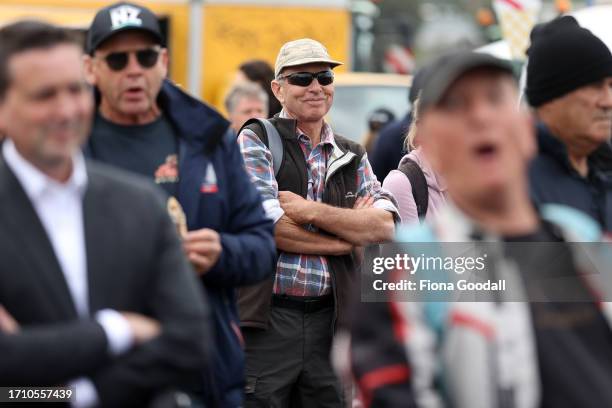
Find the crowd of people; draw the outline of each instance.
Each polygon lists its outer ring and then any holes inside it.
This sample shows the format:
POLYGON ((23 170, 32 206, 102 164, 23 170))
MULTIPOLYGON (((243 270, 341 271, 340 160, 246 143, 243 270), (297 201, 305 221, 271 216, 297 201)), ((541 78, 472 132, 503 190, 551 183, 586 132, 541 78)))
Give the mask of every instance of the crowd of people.
POLYGON ((334 68, 343 63, 331 57, 323 44, 308 38, 289 41, 280 48, 273 68, 258 60, 245 63, 225 102, 229 120, 167 79, 169 56, 156 16, 144 6, 122 2, 99 9, 87 33, 85 48, 70 30, 39 21, 19 21, 0 29, 0 215, 0 386, 73 387, 75 397, 68 403, 75 407, 445 407, 602 407, 612 404, 612 314, 605 283, 609 270, 584 271, 574 242, 603 241, 612 228, 612 54, 603 42, 569 16, 536 26, 532 32, 524 102, 511 64, 492 56, 468 51, 445 54, 419 71, 411 91, 412 110, 376 143, 389 143, 388 157, 377 152, 375 168, 364 146, 337 134, 325 118, 334 100, 334 68), (500 249, 489 260, 496 274, 517 282, 521 291, 550 301, 518 302, 503 293, 493 302, 403 301, 391 293, 381 302, 361 302, 360 274, 367 273, 367 255, 381 244, 390 243, 495 243, 500 249), (552 285, 542 284, 542 278, 570 278, 580 301, 559 299, 552 285), (537 243, 554 243, 564 268, 559 269, 537 243), (530 243, 517 252, 512 245, 530 243))

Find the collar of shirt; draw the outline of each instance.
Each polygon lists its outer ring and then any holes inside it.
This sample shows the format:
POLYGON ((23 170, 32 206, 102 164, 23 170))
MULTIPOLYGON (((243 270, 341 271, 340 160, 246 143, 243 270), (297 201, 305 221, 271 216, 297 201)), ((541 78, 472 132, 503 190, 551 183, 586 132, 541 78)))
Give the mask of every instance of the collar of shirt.
POLYGON ((2 153, 4 158, 24 189, 29 198, 35 202, 48 190, 71 191, 83 197, 87 184, 87 175, 86 168, 83 156, 80 150, 73 155, 73 167, 71 176, 64 184, 52 179, 26 160, 17 150, 12 140, 6 139, 2 146, 2 153))
MULTIPOLYGON (((323 120, 323 124, 321 132, 321 144, 333 147, 333 132, 330 125, 323 120)), ((305 137, 309 142, 310 140, 307 134, 297 127, 297 138, 303 142, 305 141, 305 137)), ((282 109, 278 116, 283 119, 296 119, 293 117, 283 109, 282 109)), ((312 146, 313 149, 316 146, 312 146)))

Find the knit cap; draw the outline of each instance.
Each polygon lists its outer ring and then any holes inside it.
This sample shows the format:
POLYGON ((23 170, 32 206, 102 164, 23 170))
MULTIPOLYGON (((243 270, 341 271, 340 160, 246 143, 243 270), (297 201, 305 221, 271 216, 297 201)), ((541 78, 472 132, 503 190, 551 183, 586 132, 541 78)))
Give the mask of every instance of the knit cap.
POLYGON ((603 41, 593 34, 589 30, 579 26, 575 18, 570 16, 564 16, 547 23, 537 25, 531 32, 531 44, 528 53, 526 95, 531 106, 537 107, 581 87, 601 80, 612 75, 612 54, 603 41))

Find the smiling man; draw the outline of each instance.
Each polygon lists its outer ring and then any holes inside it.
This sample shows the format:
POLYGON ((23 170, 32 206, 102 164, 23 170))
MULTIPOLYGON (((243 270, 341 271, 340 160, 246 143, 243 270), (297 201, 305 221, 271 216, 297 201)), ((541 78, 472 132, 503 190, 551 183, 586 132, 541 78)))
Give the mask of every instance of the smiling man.
POLYGON ((255 122, 242 130, 238 139, 248 172, 263 198, 266 211, 276 224, 275 235, 279 256, 273 279, 241 292, 239 303, 247 356, 247 407, 342 407, 342 400, 339 383, 334 376, 329 359, 333 328, 346 321, 349 292, 356 277, 356 247, 392 239, 397 211, 392 196, 382 190, 372 171, 365 152, 361 146, 335 134, 324 118, 332 105, 334 93, 334 75, 332 69, 340 63, 331 59, 324 45, 310 39, 302 39, 285 43, 278 54, 272 90, 284 109, 270 121, 279 132, 285 157, 275 173, 273 154, 268 147, 269 135, 255 122))
POLYGON ((539 121, 538 130, 539 155, 534 161, 530 170, 530 176, 532 195, 536 203, 557 203, 569 205, 590 215, 606 230, 612 230, 612 180, 605 170, 612 164, 598 162, 595 158, 595 151, 610 140, 612 125, 612 54, 605 44, 589 31, 578 26, 576 20, 568 16, 536 27, 531 35, 532 44, 528 52, 527 85, 526 94, 529 102, 534 108, 539 121))
POLYGON ((84 78, 81 41, 65 29, 34 21, 22 21, 0 28, 0 132, 7 136, 0 146, 0 300, 0 384, 45 387, 61 384, 75 386, 75 407, 149 407, 152 399, 165 390, 178 389, 197 392, 201 387, 201 375, 207 362, 210 339, 206 326, 209 313, 164 207, 161 193, 135 176, 84 160, 80 148, 90 129, 93 107, 92 93, 84 78))

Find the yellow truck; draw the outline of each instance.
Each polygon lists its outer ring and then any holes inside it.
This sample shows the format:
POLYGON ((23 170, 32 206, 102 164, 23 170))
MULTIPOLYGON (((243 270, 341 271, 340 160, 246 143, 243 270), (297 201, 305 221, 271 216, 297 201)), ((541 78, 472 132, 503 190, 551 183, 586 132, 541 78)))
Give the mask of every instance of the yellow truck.
MULTIPOLYGON (((351 36, 351 14, 348 6, 349 0, 135 0, 148 7, 158 15, 163 29, 166 33, 171 58, 170 77, 193 94, 220 108, 224 90, 239 64, 253 58, 264 59, 272 64, 280 46, 286 41, 302 37, 311 37, 325 44, 333 57, 342 61, 350 62, 351 36)), ((18 19, 27 18, 41 19, 79 29, 86 29, 94 16, 96 10, 114 2, 95 0, 3 0, 0 4, 0 24, 5 24, 18 19)), ((339 71, 347 68, 342 66, 339 71)))

